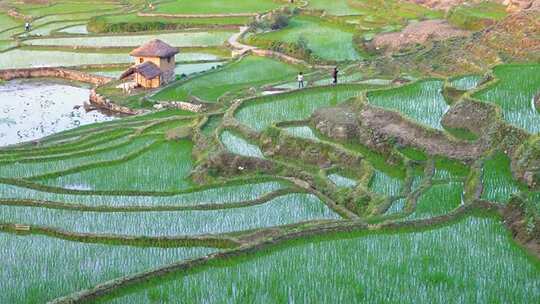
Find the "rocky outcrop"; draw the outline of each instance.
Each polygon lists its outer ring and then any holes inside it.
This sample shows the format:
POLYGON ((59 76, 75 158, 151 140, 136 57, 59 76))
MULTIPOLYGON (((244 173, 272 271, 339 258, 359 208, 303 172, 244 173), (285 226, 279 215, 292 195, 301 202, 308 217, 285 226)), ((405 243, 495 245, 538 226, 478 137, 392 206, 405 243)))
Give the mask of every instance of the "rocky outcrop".
POLYGON ((358 142, 374 150, 389 154, 395 146, 411 146, 419 149, 431 155, 441 155, 462 161, 472 161, 481 156, 489 146, 483 138, 473 143, 454 139, 447 136, 444 132, 432 129, 428 129, 406 119, 395 112, 365 104, 358 109, 344 106, 320 109, 312 116, 311 121, 319 131, 329 137, 358 142), (349 119, 346 124, 341 121, 343 116, 355 115, 356 119, 349 119), (344 111, 348 114, 336 114, 340 111, 344 111))
POLYGON ((510 231, 514 240, 526 248, 529 252, 538 257, 540 257, 540 219, 538 215, 523 198, 514 196, 512 197, 503 211, 504 223, 510 231))
POLYGON ((538 1, 532 0, 506 0, 502 3, 507 6, 506 12, 513 13, 532 8, 534 3, 538 1))
POLYGON ((492 105, 487 103, 477 102, 470 100, 465 100, 455 104, 445 113, 441 121, 441 123, 444 127, 454 129, 465 129, 473 133, 478 136, 482 136, 491 124, 494 123, 494 118, 496 118, 497 113, 496 109, 492 105))
POLYGON ((327 108, 316 111, 313 115, 312 120, 315 126, 315 128, 325 135, 334 139, 341 141, 347 141, 352 140, 360 136, 359 122, 353 108, 346 106, 340 106, 342 107, 327 108))
POLYGON ((338 147, 310 140, 287 135, 285 132, 276 131, 276 134, 263 134, 260 140, 261 148, 266 156, 273 157, 277 157, 291 160, 303 164, 307 164, 324 168, 328 168, 334 165, 340 165, 349 169, 358 170, 362 170, 362 158, 338 147))
POLYGON ((113 80, 113 78, 91 74, 79 71, 62 68, 42 67, 40 68, 12 69, 0 70, 0 79, 6 81, 19 78, 58 78, 93 84, 94 85, 103 85, 113 80))
POLYGON ((531 188, 536 189, 540 189, 540 136, 537 135, 524 142, 519 148, 517 148, 512 158, 512 169, 514 176, 522 182, 526 184, 531 188))
POLYGON ((398 32, 385 33, 375 36, 371 42, 367 44, 367 47, 375 51, 379 51, 383 50, 389 52, 394 52, 411 45, 423 44, 429 41, 439 41, 448 39, 454 37, 465 37, 470 36, 471 32, 455 28, 449 24, 446 20, 427 20, 424 21, 412 23, 406 26, 402 31, 398 32))

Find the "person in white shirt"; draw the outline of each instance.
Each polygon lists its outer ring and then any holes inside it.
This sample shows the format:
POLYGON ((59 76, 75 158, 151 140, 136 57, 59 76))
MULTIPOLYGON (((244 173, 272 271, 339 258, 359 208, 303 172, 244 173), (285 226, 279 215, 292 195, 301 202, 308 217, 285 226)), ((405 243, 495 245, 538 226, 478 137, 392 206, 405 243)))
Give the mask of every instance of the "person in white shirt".
POLYGON ((303 88, 304 86, 304 77, 303 72, 300 72, 297 77, 298 84, 298 88, 303 88))

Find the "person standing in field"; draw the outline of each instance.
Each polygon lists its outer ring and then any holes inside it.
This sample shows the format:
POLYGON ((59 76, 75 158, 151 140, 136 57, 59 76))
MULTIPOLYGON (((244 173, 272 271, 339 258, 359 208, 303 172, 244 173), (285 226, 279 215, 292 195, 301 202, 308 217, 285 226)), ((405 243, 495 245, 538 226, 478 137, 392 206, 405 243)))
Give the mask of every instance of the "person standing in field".
POLYGON ((30 31, 30 24, 31 23, 27 22, 25 24, 25 31, 28 32, 30 31))
POLYGON ((304 88, 304 77, 303 72, 300 72, 297 77, 298 84, 298 88, 304 88))
POLYGON ((335 67, 332 74, 333 78, 333 83, 335 86, 338 82, 338 74, 339 72, 338 67, 335 67))

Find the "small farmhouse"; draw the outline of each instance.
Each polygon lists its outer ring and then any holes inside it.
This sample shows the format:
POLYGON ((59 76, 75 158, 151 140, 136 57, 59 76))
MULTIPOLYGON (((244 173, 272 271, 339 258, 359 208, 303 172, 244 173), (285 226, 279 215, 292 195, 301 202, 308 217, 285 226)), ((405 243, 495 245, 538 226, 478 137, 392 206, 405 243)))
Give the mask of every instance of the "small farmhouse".
POLYGON ((157 38, 146 43, 138 48, 133 50, 130 55, 135 58, 135 65, 130 68, 123 73, 120 78, 123 79, 134 74, 134 78, 136 85, 146 88, 157 88, 173 80, 175 75, 175 55, 180 51, 157 38))

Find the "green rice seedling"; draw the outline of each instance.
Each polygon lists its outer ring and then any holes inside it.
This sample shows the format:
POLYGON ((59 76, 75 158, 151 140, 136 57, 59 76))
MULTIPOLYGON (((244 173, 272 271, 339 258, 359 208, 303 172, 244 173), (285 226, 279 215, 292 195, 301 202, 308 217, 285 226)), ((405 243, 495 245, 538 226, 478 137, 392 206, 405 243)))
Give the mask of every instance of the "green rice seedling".
POLYGON ((447 213, 459 206, 462 202, 463 188, 463 183, 450 183, 446 184, 439 184, 431 186, 431 187, 419 196, 414 213, 409 216, 408 219, 420 219, 442 215, 447 213))
POLYGON ((100 152, 94 153, 90 150, 82 155, 72 157, 68 156, 60 156, 49 160, 45 159, 44 160, 20 161, 3 165, 0 164, 0 177, 23 178, 31 178, 29 177, 54 173, 63 171, 78 167, 94 164, 97 166, 104 161, 109 161, 121 159, 133 152, 142 149, 150 143, 156 140, 150 137, 140 137, 130 141, 122 138, 117 145, 109 147, 100 152))
POLYGON ((368 95, 369 102, 374 105, 382 107, 386 109, 398 111, 407 117, 420 123, 430 127, 442 130, 443 128, 440 122, 443 115, 448 110, 448 106, 441 93, 443 82, 440 80, 424 80, 396 88, 371 92, 368 95))
POLYGON ((178 120, 166 120, 162 122, 152 125, 147 128, 146 127, 142 133, 143 134, 153 133, 156 134, 161 134, 166 133, 166 132, 176 128, 181 128, 183 127, 189 129, 191 124, 194 122, 192 120, 184 119, 178 120))
POLYGON ((265 158, 262 152, 258 146, 250 143, 241 137, 229 131, 225 131, 220 134, 220 139, 226 149, 233 153, 244 156, 250 157, 261 158, 265 158))
POLYGON ((83 37, 50 38, 26 40, 24 44, 35 46, 65 46, 96 47, 135 47, 153 39, 159 39, 171 45, 178 47, 209 46, 218 46, 223 44, 235 32, 222 30, 224 31, 198 32, 185 32, 167 33, 147 35, 107 36, 83 37))
POLYGON ((49 177, 40 180, 44 185, 74 189, 101 190, 126 190, 171 191, 189 188, 192 184, 189 177, 192 167, 192 142, 187 140, 182 140, 175 142, 167 142, 158 144, 134 158, 124 162, 91 168, 73 174, 49 177))
POLYGON ((136 273, 181 260, 206 255, 215 250, 207 248, 163 248, 120 246, 100 244, 89 244, 63 240, 50 237, 35 235, 19 235, 0 232, 0 290, 0 302, 13 304, 40 303, 45 303, 56 298, 83 289, 88 288, 105 281, 136 273))
POLYGON ((279 7, 279 3, 274 1, 262 0, 241 0, 237 1, 219 0, 213 0, 201 2, 194 1, 192 2, 188 2, 180 0, 176 0, 157 4, 155 12, 159 13, 174 14, 198 14, 196 15, 226 14, 259 13, 272 10, 279 7))
POLYGON ((436 229, 411 232, 347 234, 339 236, 293 242, 260 253, 254 256, 244 256, 225 261, 218 261, 192 272, 179 272, 166 278, 143 283, 118 292, 113 297, 101 299, 100 303, 149 303, 173 301, 180 295, 184 298, 197 303, 426 303, 448 303, 449 299, 461 303, 536 303, 540 301, 540 266, 537 260, 531 259, 526 252, 514 243, 511 237, 500 222, 492 218, 468 217, 452 225, 436 229))
POLYGON ((369 189, 374 192, 380 194, 388 196, 395 196, 400 194, 402 188, 403 181, 395 177, 392 177, 381 171, 377 170, 376 169, 369 184, 369 189))
POLYGON ((398 213, 403 212, 406 205, 406 199, 402 198, 400 199, 394 200, 391 205, 390 208, 388 208, 384 214, 385 216, 388 215, 393 215, 398 213))
POLYGON ((297 67, 282 62, 277 60, 264 57, 249 56, 213 72, 196 77, 165 89, 153 96, 158 100, 185 100, 190 96, 194 96, 210 102, 214 102, 225 93, 229 93, 253 87, 257 87, 269 83, 277 82, 288 78, 293 79, 298 71, 297 67))
POLYGON ((124 128, 117 128, 112 130, 99 131, 92 133, 70 136, 63 137, 59 136, 46 137, 46 139, 40 139, 38 147, 31 143, 25 146, 11 146, 0 149, 0 161, 3 162, 17 161, 29 159, 46 158, 55 157, 61 155, 67 155, 81 152, 93 149, 99 149, 113 146, 126 139, 135 130, 124 128))
POLYGON ((460 162, 446 158, 447 157, 435 156, 435 169, 433 179, 452 179, 465 178, 469 173, 470 167, 460 162))
POLYGON ((308 49, 312 51, 314 55, 322 59, 332 61, 345 61, 362 59, 362 55, 357 50, 353 42, 354 28, 325 21, 319 18, 306 16, 302 16, 292 19, 287 27, 279 31, 275 31, 250 37, 249 42, 259 46, 265 47, 276 43, 277 42, 293 43, 297 44, 301 40, 305 41, 308 49))
POLYGON ((340 86, 314 88, 288 93, 262 97, 247 101, 244 104, 235 114, 235 118, 242 123, 258 131, 260 131, 276 123, 285 121, 302 120, 309 118, 316 109, 323 107, 334 106, 356 96, 360 95, 362 91, 369 88, 369 86, 359 85, 338 85, 340 86))
POLYGON ((331 174, 327 176, 333 183, 339 187, 351 188, 356 186, 358 183, 356 180, 349 178, 339 174, 331 174))
POLYGON ((494 68, 493 71, 495 77, 499 79, 499 82, 480 91, 473 95, 475 98, 496 104, 501 107, 503 118, 510 124, 523 129, 531 133, 536 133, 540 132, 540 114, 534 106, 533 98, 537 94, 540 87, 540 64, 530 64, 526 65, 501 65, 494 68))
POLYGON ((290 127, 287 127, 283 129, 289 134, 296 137, 299 137, 316 141, 320 141, 319 139, 313 131, 309 126, 294 126, 290 127))
POLYGON ((230 183, 223 185, 208 186, 205 188, 193 188, 182 191, 172 192, 155 192, 150 194, 140 193, 110 194, 93 194, 72 192, 68 193, 64 192, 50 192, 17 186, 4 184, 0 184, 0 199, 23 200, 27 199, 39 201, 45 201, 58 202, 68 204, 75 204, 92 207, 126 207, 187 206, 207 205, 218 204, 227 204, 254 200, 270 193, 284 188, 287 184, 280 181, 260 181, 262 182, 240 183, 230 183))
POLYGON ((247 230, 295 223, 303 221, 321 219, 338 219, 339 217, 315 196, 310 194, 291 194, 279 197, 260 205, 239 208, 210 210, 178 211, 110 212, 85 212, 34 207, 0 206, 0 222, 9 223, 20 223, 30 225, 46 226, 73 232, 84 233, 113 234, 136 236, 166 236, 211 234, 247 230))
POLYGON ((455 88, 461 90, 471 90, 477 87, 478 84, 482 81, 483 77, 484 76, 478 75, 467 75, 465 76, 457 77, 450 80, 450 85, 455 88))
POLYGON ((484 164, 482 172, 482 181, 483 187, 482 198, 488 200, 500 203, 506 203, 512 194, 519 192, 519 184, 513 178, 510 166, 510 159, 502 152, 498 151, 484 161, 484 164))

